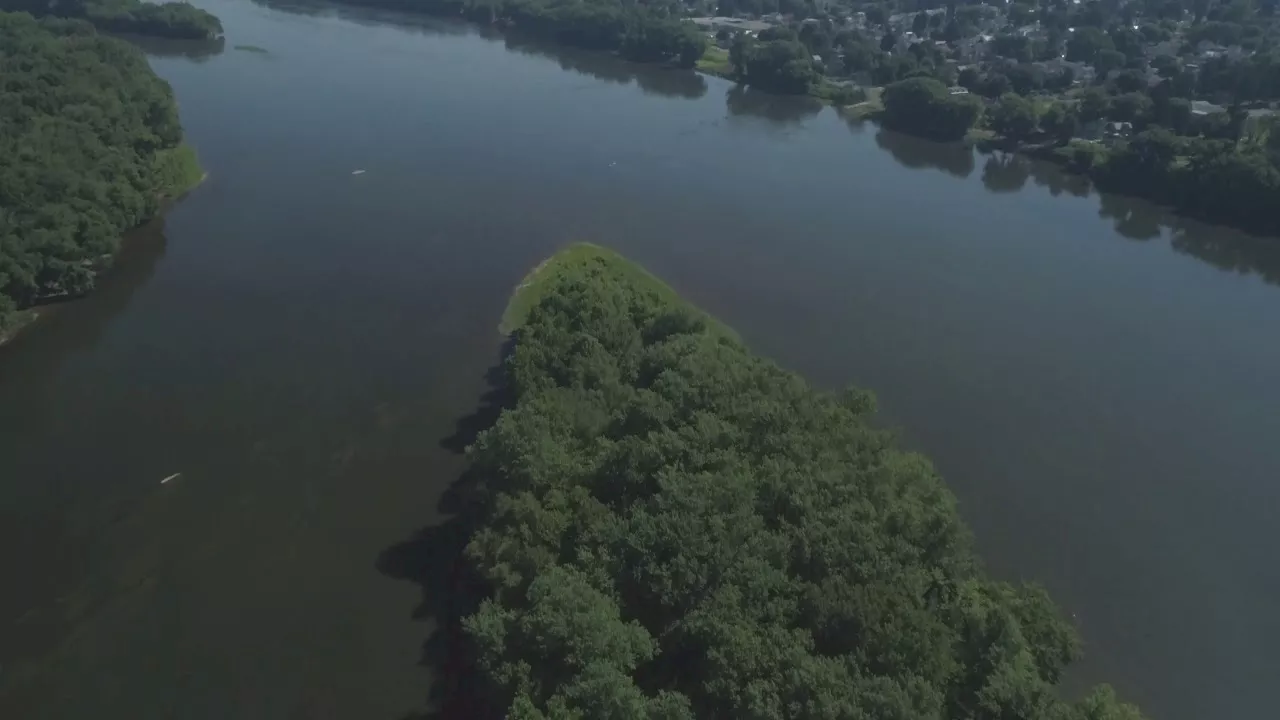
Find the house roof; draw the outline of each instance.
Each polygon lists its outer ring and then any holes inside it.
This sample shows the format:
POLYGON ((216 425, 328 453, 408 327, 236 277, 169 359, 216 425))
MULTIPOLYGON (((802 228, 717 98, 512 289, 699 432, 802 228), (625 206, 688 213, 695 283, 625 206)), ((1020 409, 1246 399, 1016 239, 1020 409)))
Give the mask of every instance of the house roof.
POLYGON ((1191 103, 1191 113, 1198 115, 1206 115, 1226 112, 1227 108, 1205 101, 1196 100, 1191 103))

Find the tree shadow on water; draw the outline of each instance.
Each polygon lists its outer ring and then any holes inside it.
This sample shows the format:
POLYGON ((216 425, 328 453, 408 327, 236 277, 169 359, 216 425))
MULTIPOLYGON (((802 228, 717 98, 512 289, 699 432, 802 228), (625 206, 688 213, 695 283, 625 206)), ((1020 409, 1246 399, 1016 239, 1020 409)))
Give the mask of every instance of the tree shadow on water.
POLYGON ((984 188, 993 193, 1006 193, 1022 191, 1032 174, 1032 160, 1027 156, 1017 153, 997 151, 988 156, 984 164, 981 177, 984 188))
POLYGON ((746 86, 736 84, 727 89, 725 98, 729 118, 752 118, 766 121, 769 126, 780 129, 800 126, 805 121, 817 116, 823 109, 823 104, 815 98, 806 96, 777 95, 746 86))
POLYGON ((900 164, 911 169, 935 169, 960 178, 967 178, 975 170, 975 159, 973 149, 961 143, 939 143, 879 128, 874 138, 877 146, 886 151, 900 164))
MULTIPOLYGON (((463 551, 479 516, 482 479, 474 468, 468 467, 453 481, 440 497, 435 510, 447 518, 421 529, 410 538, 382 550, 375 563, 379 572, 388 577, 417 584, 421 590, 420 601, 411 614, 414 621, 434 620, 434 626, 423 645, 419 664, 432 670, 425 710, 408 713, 394 720, 481 720, 496 716, 482 701, 468 648, 461 630, 461 620, 478 608, 482 587, 463 561, 463 551)), ((486 388, 474 411, 458 419, 450 435, 440 440, 441 447, 461 455, 483 431, 491 427, 512 401, 503 361, 510 351, 514 340, 509 339, 501 346, 498 361, 485 372, 486 388)))
POLYGON ((504 46, 509 50, 533 57, 545 58, 554 61, 561 69, 604 81, 625 85, 634 83, 646 94, 672 98, 697 99, 706 94, 708 88, 704 76, 687 69, 679 69, 629 61, 618 56, 559 44, 537 36, 512 30, 503 37, 504 46))

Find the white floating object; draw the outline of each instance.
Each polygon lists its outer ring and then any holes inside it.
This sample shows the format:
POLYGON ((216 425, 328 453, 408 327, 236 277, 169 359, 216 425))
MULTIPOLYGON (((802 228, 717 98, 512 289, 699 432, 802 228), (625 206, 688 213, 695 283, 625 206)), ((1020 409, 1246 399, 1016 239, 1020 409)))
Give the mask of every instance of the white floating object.
POLYGON ((161 482, 161 484, 165 484, 179 477, 180 477, 181 473, 175 473, 165 478, 161 482))
POLYGON ((351 172, 352 175, 361 175, 367 172, 363 169, 358 169, 351 172))

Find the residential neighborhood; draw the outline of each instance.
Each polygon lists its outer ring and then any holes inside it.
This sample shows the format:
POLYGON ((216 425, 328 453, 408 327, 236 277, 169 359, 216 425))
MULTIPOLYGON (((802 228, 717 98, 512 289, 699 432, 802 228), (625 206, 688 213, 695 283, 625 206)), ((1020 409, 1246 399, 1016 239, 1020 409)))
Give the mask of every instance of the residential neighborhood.
POLYGON ((1144 196, 1204 219, 1227 221, 1258 232, 1280 232, 1280 61, 1280 23, 1275 2, 1244 0, 1038 0, 938 5, 937 0, 815 5, 786 0, 786 10, 765 0, 727 0, 692 20, 709 45, 697 67, 768 92, 815 95, 841 107, 850 118, 876 118, 883 127, 942 141, 967 141, 1053 160, 1114 191, 1144 196))
MULTIPOLYGON (((1234 33, 1211 15, 1198 17, 1193 9, 1161 7, 1159 15, 1148 15, 1149 3, 1121 0, 1105 3, 1066 0, 1052 4, 998 2, 926 8, 913 12, 887 12, 884 4, 859 3, 837 7, 829 5, 807 16, 777 12, 692 17, 691 21, 706 34, 709 44, 728 52, 735 42, 792 38, 803 45, 816 74, 814 85, 835 84, 870 90, 913 76, 930 76, 947 85, 953 95, 972 93, 993 103, 1008 91, 1043 102, 1057 100, 1076 102, 1089 86, 1117 86, 1126 93, 1159 93, 1166 82, 1173 96, 1187 99, 1191 118, 1227 114, 1232 103, 1241 105, 1251 121, 1273 114, 1273 101, 1280 99, 1280 86, 1272 96, 1264 92, 1248 98, 1233 97, 1232 87, 1212 83, 1223 68, 1270 52, 1272 45, 1257 42, 1263 35, 1245 30, 1234 33)), ((1121 132, 1103 133, 1107 119, 1131 128, 1136 120, 1122 102, 1115 117, 1084 117, 1082 138, 1120 137, 1121 132)))

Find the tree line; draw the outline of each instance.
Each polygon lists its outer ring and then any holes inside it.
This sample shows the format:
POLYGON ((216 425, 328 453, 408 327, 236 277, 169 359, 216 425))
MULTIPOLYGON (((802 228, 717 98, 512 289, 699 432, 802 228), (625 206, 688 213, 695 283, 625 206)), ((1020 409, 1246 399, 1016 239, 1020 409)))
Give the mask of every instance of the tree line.
POLYGON ((36 17, 54 17, 86 20, 101 30, 178 39, 211 39, 223 35, 223 29, 219 18, 186 2, 152 3, 136 0, 0 0, 0 11, 26 12, 36 17))
POLYGON ((467 18, 477 22, 497 24, 549 38, 568 45, 606 52, 616 52, 628 59, 639 62, 669 63, 684 68, 692 68, 705 51, 706 38, 693 24, 682 18, 682 6, 675 2, 636 3, 623 0, 345 0, 349 4, 467 18))
POLYGON ((1239 105, 1210 115, 1195 115, 1190 100, 1171 96, 1158 87, 1151 93, 1091 87, 1072 99, 1042 100, 1008 92, 986 106, 971 95, 957 95, 933 78, 915 77, 885 87, 883 121, 890 128, 943 141, 963 139, 970 130, 982 123, 1017 147, 1089 175, 1104 190, 1143 197, 1168 206, 1191 217, 1227 224, 1262 234, 1280 235, 1280 147, 1280 116, 1253 117, 1239 105), (1083 124, 1097 125, 1111 121, 1115 136, 1106 142, 1076 138, 1083 124))
POLYGON ((82 294, 93 288, 95 276, 114 254, 122 232, 156 215, 163 197, 178 194, 200 178, 200 170, 190 149, 182 145, 182 130, 170 86, 154 74, 140 51, 125 42, 103 37, 85 22, 47 18, 39 21, 24 13, 0 13, 0 156, 6 160, 0 164, 0 334, 11 328, 21 310, 47 298, 82 294))
POLYGON ((464 553, 484 598, 463 622, 469 655, 463 661, 493 715, 522 720, 559 718, 947 720, 1140 720, 1141 714, 1104 685, 1074 703, 1060 699, 1056 685, 1081 648, 1076 633, 1040 587, 994 581, 983 572, 951 494, 926 459, 898 448, 891 434, 873 425, 874 398, 863 390, 817 393, 798 377, 747 351, 729 330, 623 259, 603 250, 579 247, 557 256, 528 279, 515 303, 527 308, 504 366, 511 403, 469 450, 473 475, 479 479, 478 524, 464 553))

